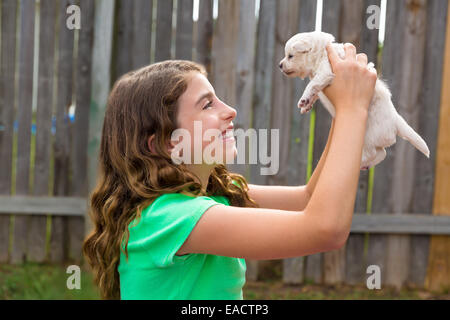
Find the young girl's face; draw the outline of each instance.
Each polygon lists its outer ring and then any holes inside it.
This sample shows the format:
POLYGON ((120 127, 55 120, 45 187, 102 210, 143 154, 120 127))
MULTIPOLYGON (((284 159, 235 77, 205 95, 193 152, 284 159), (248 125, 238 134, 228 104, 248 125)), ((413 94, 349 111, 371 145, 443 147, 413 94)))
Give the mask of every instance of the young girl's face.
POLYGON ((232 121, 236 116, 236 110, 224 103, 216 97, 214 89, 206 77, 202 73, 194 72, 191 77, 186 90, 180 97, 178 101, 178 111, 177 120, 178 128, 183 128, 189 132, 191 141, 191 153, 192 163, 198 163, 199 159, 202 163, 209 153, 214 156, 217 151, 210 152, 215 148, 222 151, 223 158, 220 162, 225 163, 231 161, 237 155, 236 142, 234 138, 223 137, 221 134, 224 130, 229 130, 233 125, 232 121), (203 158, 196 157, 194 160, 194 152, 200 151, 193 148, 197 145, 201 145, 203 158), (208 136, 204 133, 209 129, 217 129, 208 131, 213 135, 208 136), (195 138, 197 142, 194 144, 195 138))

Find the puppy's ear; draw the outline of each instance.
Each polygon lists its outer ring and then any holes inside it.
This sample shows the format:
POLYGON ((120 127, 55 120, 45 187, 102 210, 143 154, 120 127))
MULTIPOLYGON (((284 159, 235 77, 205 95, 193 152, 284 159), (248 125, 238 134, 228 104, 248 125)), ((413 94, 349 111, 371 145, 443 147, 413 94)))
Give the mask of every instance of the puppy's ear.
POLYGON ((293 46, 294 50, 300 53, 306 53, 310 52, 312 48, 311 44, 307 42, 302 41, 300 42, 296 42, 293 46))
POLYGON ((331 42, 335 42, 335 38, 332 34, 328 33, 325 33, 324 32, 327 43, 331 42))

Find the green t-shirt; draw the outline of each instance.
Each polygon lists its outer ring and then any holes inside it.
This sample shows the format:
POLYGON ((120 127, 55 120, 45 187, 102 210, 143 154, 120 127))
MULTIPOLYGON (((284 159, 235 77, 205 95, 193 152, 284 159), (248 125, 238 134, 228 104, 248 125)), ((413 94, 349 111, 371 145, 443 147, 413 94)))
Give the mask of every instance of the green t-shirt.
POLYGON ((243 300, 242 288, 245 282, 245 274, 246 268, 245 259, 205 254, 199 254, 193 253, 181 256, 175 255, 189 235, 204 212, 211 206, 221 204, 230 205, 228 198, 223 196, 204 196, 194 197, 178 193, 162 194, 149 206, 143 210, 139 223, 133 227, 134 221, 129 225, 130 235, 128 243, 128 263, 125 256, 121 251, 119 267, 121 299, 182 300, 194 300, 198 299, 213 300, 243 300))

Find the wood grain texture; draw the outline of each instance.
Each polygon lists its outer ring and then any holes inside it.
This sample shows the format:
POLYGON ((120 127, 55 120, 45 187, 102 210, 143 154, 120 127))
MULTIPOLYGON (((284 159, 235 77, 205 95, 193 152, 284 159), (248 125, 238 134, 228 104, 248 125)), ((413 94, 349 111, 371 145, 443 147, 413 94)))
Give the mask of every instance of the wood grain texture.
MULTIPOLYGON (((255 5, 255 1, 240 1, 239 18, 239 25, 237 49, 238 54, 236 64, 236 104, 233 106, 237 112, 236 118, 233 120, 234 130, 242 129, 244 133, 251 127, 252 121, 252 110, 253 90, 254 72, 255 50, 256 26, 255 5)), ((238 154, 245 155, 245 163, 241 164, 232 164, 228 165, 229 170, 242 175, 248 180, 250 177, 250 157, 249 159, 250 152, 257 152, 257 140, 250 137, 245 139, 245 148, 238 148, 238 154)))
MULTIPOLYGON (((33 194, 45 196, 49 195, 50 151, 52 137, 51 136, 53 98, 54 65, 55 43, 56 6, 52 0, 44 0, 40 2, 40 12, 39 53, 38 82, 36 121, 36 144, 34 173, 33 194)), ((27 254, 27 260, 37 262, 43 262, 46 258, 46 225, 47 217, 43 216, 34 216, 30 218, 30 225, 28 237, 27 254)))
MULTIPOLYGON (((426 2, 422 1, 412 3, 408 1, 388 2, 386 25, 386 30, 393 30, 386 34, 382 65, 383 78, 387 80, 392 92, 393 102, 399 114, 404 117, 411 127, 417 130, 418 124, 419 98, 423 74, 423 65, 425 50, 426 2)), ((388 154, 387 159, 375 168, 374 199, 374 211, 399 213, 410 212, 411 201, 414 194, 415 161, 417 153, 416 149, 401 139, 397 139, 397 143, 387 150, 388 154)), ((379 236, 371 237, 370 241, 375 240, 381 241, 385 248, 378 253, 377 262, 367 262, 371 264, 377 264, 381 267, 382 277, 382 283, 399 288, 404 285, 409 275, 410 247, 410 236, 391 236, 379 239, 379 236)), ((369 253, 371 250, 371 243, 369 243, 369 253)))
MULTIPOLYGON (((272 105, 271 101, 272 93, 272 72, 279 72, 277 64, 274 63, 274 51, 276 18, 274 14, 276 11, 276 0, 262 0, 260 6, 259 17, 257 31, 256 52, 255 59, 254 82, 253 107, 252 114, 252 127, 257 130, 261 129, 266 130, 270 129, 270 114, 272 105)), ((267 183, 267 175, 260 174, 262 165, 259 161, 258 164, 250 166, 250 183, 264 185, 267 183)))
MULTIPOLYGON (((450 94, 448 89, 450 85, 450 5, 447 9, 447 19, 445 48, 443 68, 440 115, 439 116, 439 129, 437 145, 436 166, 436 175, 434 188, 433 211, 434 215, 450 216, 450 199, 449 201, 450 179, 450 135, 448 123, 448 119, 450 119, 450 94)), ((447 236, 432 236, 430 244, 430 249, 428 263, 428 267, 425 284, 426 288, 432 290, 444 290, 450 288, 450 238, 447 236)))
MULTIPOLYGON (((337 276, 345 274, 341 270, 330 272, 333 268, 341 268, 345 264, 341 263, 334 263, 346 256, 339 251, 345 252, 345 247, 340 250, 308 256, 307 258, 312 260, 307 262, 308 267, 307 270, 308 278, 312 278, 316 282, 323 282, 331 284, 341 282, 343 278, 334 278, 337 276), (323 279, 320 278, 323 272, 323 279)), ((322 105, 319 100, 314 107, 316 118, 314 132, 313 168, 317 166, 319 160, 322 153, 325 148, 332 119, 328 111, 322 105)), ((341 23, 342 1, 326 0, 323 4, 322 31, 330 33, 334 35, 337 42, 341 42, 339 31, 339 27, 341 23)))
MULTIPOLYGON (((378 38, 378 28, 370 29, 366 27, 366 19, 368 19, 366 12, 367 8, 371 5, 375 5, 380 6, 380 0, 366 0, 362 1, 357 1, 355 8, 349 10, 345 9, 353 4, 348 1, 343 1, 342 20, 342 25, 340 31, 340 37, 343 42, 350 42, 355 45, 358 53, 363 52, 368 56, 368 60, 373 62, 378 66, 377 60, 378 38)), ((348 237, 346 244, 345 282, 351 284, 363 284, 366 279, 366 274, 367 264, 364 244, 369 235, 367 234, 353 234, 348 237)), ((368 206, 369 171, 361 171, 358 183, 358 187, 355 202, 355 212, 367 212, 368 206)))
MULTIPOLYGON (((2 1, 1 40, 0 83, 0 124, 2 128, 0 131, 0 157, 2 164, 0 167, 0 194, 10 194, 12 185, 12 164, 14 111, 15 73, 16 31, 17 1, 2 1)), ((0 216, 0 262, 6 262, 9 258, 9 236, 10 216, 0 216)))
MULTIPOLYGON (((272 86, 272 73, 276 70, 277 66, 273 63, 274 57, 275 28, 276 18, 274 14, 276 11, 276 0, 263 0, 260 4, 259 17, 257 29, 257 33, 254 77, 254 87, 252 117, 252 127, 257 130, 261 129, 267 131, 270 127, 270 118, 272 86)), ((260 174, 262 166, 259 161, 256 165, 250 165, 250 182, 253 184, 265 185, 267 182, 267 175, 260 174)), ((247 272, 246 277, 250 280, 256 280, 258 277, 258 260, 247 260, 247 272)))
MULTIPOLYGON (((434 189, 433 182, 436 178, 436 162, 437 140, 439 124, 441 96, 443 73, 443 66, 445 47, 445 41, 446 33, 441 31, 446 29, 446 22, 448 18, 448 1, 444 0, 427 1, 427 18, 424 64, 422 86, 419 98, 419 108, 422 109, 425 105, 428 111, 420 113, 418 124, 418 132, 427 143, 430 150, 430 160, 419 153, 416 153, 416 161, 414 194, 410 211, 414 214, 425 212, 433 213, 433 203, 434 189)), ((408 281, 409 286, 424 287, 427 268, 430 244, 430 236, 411 236, 410 271, 408 281)))
POLYGON ((131 52, 133 41, 133 9, 134 3, 126 0, 117 0, 115 8, 115 20, 114 41, 113 46, 111 70, 112 82, 114 82, 121 76, 131 70, 132 66, 132 50, 131 52))
MULTIPOLYGON (((70 195, 80 197, 88 197, 88 150, 87 148, 89 136, 89 115, 91 103, 91 84, 92 75, 91 71, 92 65, 93 43, 94 32, 95 2, 88 0, 81 0, 80 4, 83 8, 83 26, 79 33, 78 46, 76 86, 75 97, 76 102, 75 121, 73 125, 73 131, 72 140, 73 144, 72 153, 72 170, 73 176, 70 195)), ((67 259, 75 263, 79 263, 82 257, 81 248, 82 243, 85 232, 84 227, 84 220, 80 217, 71 217, 67 219, 67 227, 69 231, 69 236, 67 248, 67 259)))
POLYGON ((176 33, 175 54, 175 58, 177 59, 192 60, 193 40, 193 0, 186 0, 182 1, 177 1, 177 14, 176 33))
MULTIPOLYGON (((343 0, 341 10, 341 20, 339 34, 340 41, 344 43, 348 42, 354 44, 358 53, 363 52, 371 59, 376 62, 378 38, 378 29, 370 30, 366 27, 365 14, 367 6, 374 3, 374 1, 365 1, 361 0, 355 1, 343 0)), ((332 282, 346 282, 352 284, 362 284, 365 280, 367 266, 365 261, 364 248, 365 235, 359 234, 350 234, 344 248, 336 251, 335 264, 339 267, 332 273, 333 277, 325 277, 332 282), (343 274, 341 268, 345 268, 343 274), (341 251, 345 251, 344 255, 341 251)), ((367 208, 369 171, 361 171, 359 178, 354 210, 357 212, 366 212, 367 208)), ((374 4, 379 5, 379 2, 374 4)))
MULTIPOLYGON (((381 63, 377 69, 382 71, 377 75, 386 81, 393 95, 394 100, 397 96, 398 90, 397 82, 392 80, 398 77, 399 67, 401 60, 401 55, 396 53, 402 36, 399 26, 404 25, 404 16, 400 7, 402 1, 389 1, 387 6, 386 15, 386 30, 390 30, 385 35, 384 45, 381 63)), ((395 154, 390 148, 387 152, 386 159, 379 164, 374 169, 374 177, 372 210, 373 214, 380 213, 392 212, 392 200, 391 196, 392 190, 392 177, 391 173, 394 169, 393 165, 395 154)), ((367 261, 367 265, 376 265, 380 267, 381 273, 381 283, 382 287, 386 283, 385 278, 387 270, 386 266, 387 236, 383 235, 370 234, 368 245, 367 261)))
POLYGON ((398 214, 392 213, 376 213, 369 215, 359 213, 355 213, 353 217, 351 229, 351 233, 361 233, 366 232, 382 234, 414 234, 419 235, 436 234, 438 235, 449 234, 450 230, 450 218, 448 217, 434 216, 429 213, 417 213, 413 214, 409 213, 398 214))
MULTIPOLYGON (((299 9, 300 1, 293 1, 283 0, 276 3, 276 15, 274 51, 272 66, 272 94, 271 101, 272 107, 270 115, 270 128, 279 131, 278 152, 272 149, 270 143, 269 153, 277 157, 278 163, 278 172, 273 172, 273 174, 267 176, 267 185, 288 185, 288 172, 290 153, 292 109, 296 107, 293 102, 293 95, 294 81, 281 73, 278 69, 279 62, 284 56, 284 49, 286 41, 291 37, 298 32, 299 22, 299 9)), ((290 260, 287 268, 298 270, 297 261, 290 260)), ((271 133, 270 141, 275 138, 271 133)))
POLYGON ((195 31, 196 36, 195 37, 195 61, 196 61, 204 65, 209 75, 211 71, 212 51, 213 27, 213 0, 199 0, 199 15, 198 20, 196 24, 195 31))
MULTIPOLYGON (((279 153, 278 157, 279 167, 279 171, 267 176, 267 183, 271 185, 287 185, 289 158, 289 152, 291 128, 291 109, 294 105, 293 100, 293 81, 278 71, 272 73, 272 104, 270 128, 278 130, 279 134, 279 153)), ((273 59, 273 67, 278 68, 279 62, 284 56, 284 47, 287 40, 297 33, 298 25, 299 1, 291 1, 283 0, 277 2, 276 13, 275 40, 275 47, 273 59)), ((269 149, 271 153, 276 151, 269 149)))
MULTIPOLYGON (((306 86, 306 81, 299 79, 292 79, 294 88, 291 109, 291 116, 290 149, 287 184, 294 186, 305 185, 307 182, 307 170, 309 135, 311 117, 311 113, 301 115, 296 105, 302 94, 306 86)), ((283 282, 289 284, 300 284, 304 282, 305 262, 305 257, 296 257, 283 260, 283 282)), ((315 17, 317 2, 314 0, 301 0, 299 8, 299 20, 297 32, 307 32, 315 29, 315 17)), ((279 72, 275 68, 274 72, 279 72)))
MULTIPOLYGON (((70 182, 69 180, 70 156, 70 136, 68 115, 70 106, 72 102, 73 76, 73 63, 74 31, 66 27, 66 22, 67 16, 66 11, 67 7, 75 3, 75 1, 65 0, 60 2, 58 26, 59 30, 57 69, 56 115, 55 134, 55 138, 53 146, 54 158, 54 173, 53 196, 60 196, 68 195, 70 182)), ((65 226, 67 220, 61 217, 52 216, 51 221, 51 229, 49 259, 52 262, 62 262, 65 258, 65 245, 67 242, 65 226)))
POLYGON ((111 70, 112 82, 116 80, 121 76, 126 73, 146 65, 150 64, 151 41, 152 35, 151 28, 152 20, 153 2, 145 0, 128 1, 124 0, 117 0, 115 8, 115 22, 112 58, 111 70))
POLYGON ((240 8, 238 0, 219 0, 219 13, 214 30, 213 43, 213 54, 211 82, 215 89, 217 97, 230 106, 235 106, 236 102, 236 70, 237 52, 239 21, 239 10, 240 8))
POLYGON ((155 58, 155 62, 171 59, 171 52, 172 30, 172 20, 173 4, 173 0, 166 0, 164 1, 157 1, 157 10, 156 33, 156 39, 155 58))
POLYGON ((131 47, 132 58, 131 65, 131 69, 137 69, 150 64, 151 43, 152 37, 151 27, 152 25, 153 0, 134 0, 133 2, 132 21, 133 27, 132 31, 133 39, 131 47))
MULTIPOLYGON (((110 88, 110 71, 114 10, 115 4, 115 0, 97 0, 95 4, 94 33, 94 37, 92 59, 91 81, 92 86, 91 91, 91 98, 89 118, 88 157, 88 182, 89 192, 91 192, 95 186, 97 175, 98 153, 100 144, 103 121, 107 100, 110 88)), ((89 215, 86 215, 85 222, 85 232, 88 233, 92 230, 92 224, 89 215)))
MULTIPOLYGON (((35 46, 34 42, 35 20, 35 1, 21 1, 20 6, 20 22, 21 26, 20 37, 18 76, 18 95, 17 116, 18 122, 17 145, 16 176, 16 195, 26 195, 30 193, 30 159, 31 137, 32 108, 33 88, 33 77, 34 55, 35 46)), ((26 252, 26 236, 28 232, 28 228, 27 223, 29 219, 27 216, 14 216, 14 224, 11 257, 10 261, 15 264, 19 264, 25 262, 26 252)))
MULTIPOLYGON (((405 1, 400 8, 405 16, 405 24, 401 26, 401 38, 391 44, 396 46, 396 55, 402 56, 399 72, 392 80, 398 83, 398 90, 392 94, 397 97, 394 102, 398 112, 407 122, 413 128, 417 130, 418 126, 420 105, 419 99, 423 76, 423 65, 425 53, 426 19, 427 1, 405 1), (401 43, 400 48, 397 43, 401 43)), ((398 139, 397 143, 392 150, 395 154, 392 175, 392 209, 394 213, 410 212, 411 201, 414 195, 416 168, 416 159, 419 154, 415 148, 402 139, 398 139)), ((386 275, 386 284, 399 288, 403 286, 409 276, 410 268, 410 255, 411 249, 409 236, 388 236, 386 275)))
POLYGON ((83 216, 86 210, 86 198, 82 197, 74 197, 60 196, 58 197, 48 196, 13 195, 15 196, 0 196, 0 214, 5 214, 9 212, 16 214, 27 215, 40 215, 51 214, 65 216, 83 216))

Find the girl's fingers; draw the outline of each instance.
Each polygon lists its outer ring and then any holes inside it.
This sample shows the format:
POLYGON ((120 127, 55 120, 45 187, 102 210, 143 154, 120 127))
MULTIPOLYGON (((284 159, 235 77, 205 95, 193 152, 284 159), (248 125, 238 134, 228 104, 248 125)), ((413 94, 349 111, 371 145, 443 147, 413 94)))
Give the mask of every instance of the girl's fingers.
POLYGON ((377 75, 377 71, 376 68, 371 65, 368 70, 376 75, 377 75))
POLYGON ((363 53, 360 53, 356 55, 356 59, 362 66, 366 66, 368 62, 368 60, 367 55, 363 53))
POLYGON ((350 43, 345 43, 344 45, 345 55, 345 59, 356 60, 356 49, 354 45, 350 43))
POLYGON ((340 60, 341 60, 337 53, 336 52, 331 45, 332 44, 328 44, 326 47, 328 55, 329 60, 332 67, 340 60))

